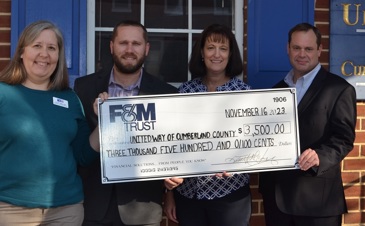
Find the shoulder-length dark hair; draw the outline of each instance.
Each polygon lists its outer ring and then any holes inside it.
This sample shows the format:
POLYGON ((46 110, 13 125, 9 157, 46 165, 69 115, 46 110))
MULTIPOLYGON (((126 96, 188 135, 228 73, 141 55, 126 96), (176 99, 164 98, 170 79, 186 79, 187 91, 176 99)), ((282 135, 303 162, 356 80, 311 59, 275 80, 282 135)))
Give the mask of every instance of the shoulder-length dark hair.
POLYGON ((211 39, 212 41, 223 42, 227 40, 229 41, 229 46, 230 54, 227 65, 226 70, 226 75, 230 77, 236 76, 242 73, 243 69, 243 64, 241 56, 236 39, 231 29, 226 26, 219 24, 212 24, 204 29, 199 38, 196 42, 193 48, 189 62, 189 70, 193 78, 198 77, 202 77, 206 75, 206 67, 204 63, 202 55, 202 51, 207 40, 211 39))
POLYGON ((22 60, 21 56, 24 52, 25 47, 31 45, 40 34, 43 30, 50 30, 54 32, 56 36, 59 50, 58 62, 56 67, 50 78, 50 82, 49 87, 50 90, 62 90, 69 89, 69 79, 65 57, 64 42, 62 34, 59 28, 52 23, 48 21, 41 20, 32 23, 25 28, 20 36, 14 55, 10 62, 7 66, 0 74, 0 81, 9 84, 14 85, 23 83, 27 77, 27 73, 22 60))

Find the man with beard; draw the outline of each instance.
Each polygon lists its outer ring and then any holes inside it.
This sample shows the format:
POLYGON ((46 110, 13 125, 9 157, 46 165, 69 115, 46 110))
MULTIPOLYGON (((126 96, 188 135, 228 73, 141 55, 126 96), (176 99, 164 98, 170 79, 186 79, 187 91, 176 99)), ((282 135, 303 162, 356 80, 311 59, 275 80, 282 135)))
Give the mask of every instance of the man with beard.
MULTIPOLYGON (((91 128, 95 128, 97 124, 97 117, 93 111, 93 103, 100 93, 107 92, 110 97, 160 94, 176 93, 177 89, 170 85, 147 73, 142 66, 149 51, 149 46, 146 28, 140 23, 133 21, 122 21, 115 26, 112 35, 110 43, 110 49, 113 59, 114 65, 110 68, 76 79, 74 89, 80 98, 85 110, 86 117, 91 128)), ((159 180, 110 184, 101 184, 101 175, 100 158, 91 167, 79 169, 84 185, 84 204, 85 216, 83 225, 88 226, 109 225, 113 226, 138 225, 159 226, 162 218, 163 181, 159 180)))

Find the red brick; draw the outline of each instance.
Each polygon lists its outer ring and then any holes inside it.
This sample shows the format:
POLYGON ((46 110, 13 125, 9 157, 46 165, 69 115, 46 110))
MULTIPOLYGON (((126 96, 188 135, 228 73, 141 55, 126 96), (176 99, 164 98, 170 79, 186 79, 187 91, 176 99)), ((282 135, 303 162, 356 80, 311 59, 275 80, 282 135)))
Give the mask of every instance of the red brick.
POLYGON ((257 186, 255 189, 255 187, 251 187, 251 195, 253 200, 263 199, 262 198, 262 197, 260 193, 259 194, 257 186))
POLYGON ((10 30, 0 30, 0 43, 10 43, 10 30))
MULTIPOLYGON (((329 70, 329 66, 327 65, 321 65, 327 70, 329 70)), ((322 61, 320 61, 320 63, 325 63, 322 61)))
POLYGON ((250 226, 263 226, 265 225, 265 221, 264 216, 251 216, 250 222, 250 226))
MULTIPOLYGON (((321 44, 324 44, 324 49, 328 49, 329 47, 329 43, 328 40, 326 44, 326 38, 327 40, 330 39, 325 36, 329 36, 330 31, 330 27, 329 24, 317 23, 319 24, 315 24, 316 26, 319 30, 323 37, 322 40, 322 42, 325 42, 321 44)), ((328 17, 328 14, 325 16, 328 17)))
POLYGON ((349 198, 352 197, 359 197, 361 192, 360 190, 360 186, 350 185, 348 186, 344 186, 345 196, 349 198))
POLYGON ((364 210, 365 208, 365 198, 360 198, 360 210, 364 210))
POLYGON ((356 134, 355 143, 365 143, 365 131, 357 131, 356 134))
POLYGON ((327 8, 327 10, 330 6, 329 1, 327 0, 317 0, 315 6, 315 8, 327 8))
POLYGON ((363 121, 359 118, 357 118, 356 123, 356 124, 355 130, 359 131, 357 130, 362 130, 361 127, 362 125, 361 121, 363 121))
POLYGON ((324 23, 322 22, 327 23, 329 20, 329 11, 323 10, 316 10, 315 13, 315 24, 316 26, 320 26, 324 23), (320 22, 322 23, 317 23, 320 22))
POLYGON ((0 15, 0 27, 10 27, 11 16, 9 15, 0 15))
POLYGON ((7 13, 11 11, 11 1, 9 0, 1 0, 0 3, 0 12, 3 13, 7 13))
POLYGON ((260 202, 256 201, 252 201, 251 207, 252 211, 252 214, 259 214, 260 212, 259 213, 259 208, 260 202))
POLYGON ((349 183, 353 184, 354 183, 360 183, 360 173, 358 172, 342 172, 342 177, 343 183, 347 184, 349 183))
POLYGON ((346 170, 365 170, 365 158, 361 158, 363 159, 345 159, 343 162, 343 169, 346 170))
POLYGON ((361 103, 357 104, 357 115, 360 116, 365 116, 365 104, 359 104, 361 103))
POLYGON ((0 58, 8 58, 10 55, 10 45, 0 45, 0 58))
POLYGON ((328 62, 329 60, 329 56, 328 52, 322 52, 320 57, 320 61, 323 62, 328 62))
POLYGON ((364 191, 365 193, 364 187, 363 185, 359 186, 361 185, 345 185, 344 188, 344 190, 346 198, 353 198, 364 196, 364 191))
POLYGON ((257 173, 251 173, 250 176, 250 184, 251 186, 256 185, 260 184, 259 183, 259 174, 257 173))
POLYGON ((361 175, 360 182, 363 183, 365 182, 365 172, 363 171, 360 172, 361 175))
POLYGON ((349 211, 358 211, 360 206, 359 201, 359 199, 346 199, 346 203, 349 211))
MULTIPOLYGON (((344 223, 346 224, 350 224, 364 223, 365 221, 365 213, 363 212, 359 213, 348 213, 344 215, 344 223)), ((359 225, 361 224, 357 224, 359 225)))
POLYGON ((359 157, 360 155, 360 145, 354 145, 353 150, 350 151, 345 159, 349 157, 359 157))

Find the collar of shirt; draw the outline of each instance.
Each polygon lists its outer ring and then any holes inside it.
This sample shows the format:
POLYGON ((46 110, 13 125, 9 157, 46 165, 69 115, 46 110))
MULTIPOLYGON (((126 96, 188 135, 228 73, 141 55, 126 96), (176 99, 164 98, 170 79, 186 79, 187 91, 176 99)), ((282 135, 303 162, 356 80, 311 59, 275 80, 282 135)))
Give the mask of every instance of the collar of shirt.
MULTIPOLYGON (((201 77, 199 77, 184 83, 179 87, 179 91, 182 93, 188 93, 203 92, 207 92, 207 87, 203 82, 201 77)), ((232 77, 231 79, 224 84, 216 88, 216 91, 225 91, 244 90, 248 90, 252 88, 241 80, 235 77, 232 77)))
POLYGON ((114 78, 114 71, 112 68, 110 75, 109 83, 108 88, 108 92, 111 97, 128 96, 134 96, 138 94, 141 82, 142 75, 143 69, 141 71, 139 78, 136 82, 136 83, 126 87, 124 87, 117 83, 116 82, 114 78))
POLYGON ((319 63, 314 69, 300 78, 298 79, 296 83, 293 82, 293 78, 294 74, 293 73, 293 69, 289 71, 289 72, 284 79, 285 83, 287 83, 289 87, 294 87, 296 88, 297 96, 297 104, 299 104, 305 94, 310 86, 313 80, 317 74, 321 67, 321 66, 319 63))

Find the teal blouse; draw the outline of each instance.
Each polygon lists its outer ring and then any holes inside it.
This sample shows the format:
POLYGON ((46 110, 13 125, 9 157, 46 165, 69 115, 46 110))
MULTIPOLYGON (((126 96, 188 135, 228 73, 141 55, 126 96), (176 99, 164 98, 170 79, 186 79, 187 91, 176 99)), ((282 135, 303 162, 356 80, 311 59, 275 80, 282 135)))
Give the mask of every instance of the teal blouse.
POLYGON ((76 95, 72 90, 60 91, 45 91, 33 90, 20 85, 8 85, 0 82, 0 201, 19 206, 44 208, 55 207, 77 203, 83 200, 83 195, 81 179, 77 173, 77 164, 84 165, 92 162, 98 154, 91 147, 89 143, 90 131, 86 121, 81 103, 76 95))

